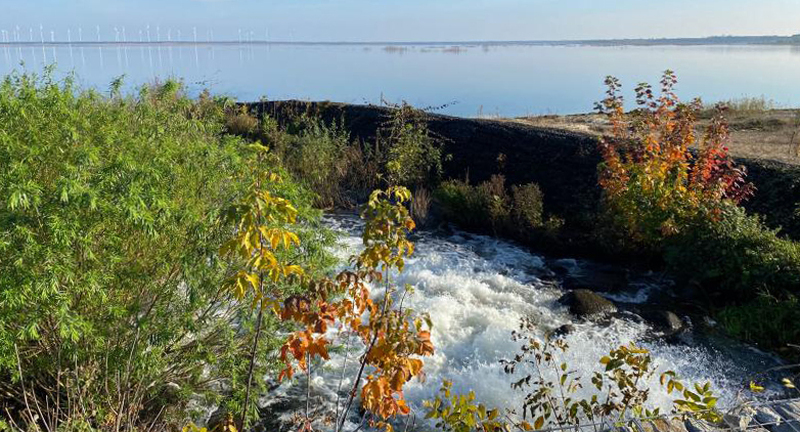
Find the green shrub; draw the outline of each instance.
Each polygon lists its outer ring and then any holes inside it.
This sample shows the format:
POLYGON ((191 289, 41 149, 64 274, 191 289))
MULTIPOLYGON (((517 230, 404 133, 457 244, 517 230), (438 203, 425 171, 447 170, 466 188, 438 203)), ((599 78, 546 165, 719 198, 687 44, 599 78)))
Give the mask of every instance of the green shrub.
POLYGON ((512 196, 514 204, 512 211, 515 219, 518 223, 526 227, 534 228, 543 226, 543 195, 540 188, 537 184, 530 183, 525 185, 519 186, 516 185, 512 186, 512 196))
POLYGON ((443 182, 433 195, 440 206, 445 219, 467 229, 485 232, 490 228, 493 233, 520 239, 533 239, 540 235, 554 235, 563 224, 561 219, 551 216, 545 220, 543 213, 543 195, 537 184, 528 184, 520 186, 512 186, 510 196, 505 186, 505 178, 501 175, 494 175, 490 179, 475 186, 470 185, 467 181, 451 180, 443 182))
POLYGON ((242 106, 234 109, 229 109, 226 115, 225 127, 228 133, 245 137, 249 136, 254 133, 259 125, 259 120, 247 111, 246 107, 242 106))
POLYGON ((434 196, 437 202, 441 207, 445 220, 446 220, 467 229, 479 229, 485 226, 490 217, 487 204, 477 192, 476 188, 465 181, 457 180, 449 180, 442 183, 435 192, 434 196))
POLYGON ((327 122, 317 116, 305 113, 289 119, 282 125, 269 116, 264 116, 260 123, 243 108, 227 108, 225 118, 226 130, 244 137, 257 138, 276 153, 285 167, 305 186, 317 193, 315 205, 322 208, 342 207, 351 208, 367 199, 371 191, 385 183, 392 185, 405 185, 415 190, 421 187, 435 186, 441 176, 443 155, 438 140, 428 131, 423 112, 404 104, 395 108, 387 122, 379 127, 375 142, 368 143, 352 140, 348 131, 343 127, 344 121, 327 122))
MULTIPOLYGON (((250 181, 244 164, 249 158, 248 146, 241 139, 226 134, 222 104, 206 96, 190 101, 175 81, 143 88, 137 97, 105 96, 75 88, 71 80, 56 83, 47 76, 13 75, 0 83, 0 197, 0 338, 0 413, 15 413, 14 422, 31 424, 34 414, 25 409, 24 399, 46 411, 38 426, 54 430, 81 424, 107 429, 163 426, 184 421, 191 398, 218 402, 225 388, 226 404, 237 404, 247 364, 242 355, 252 337, 253 314, 249 306, 231 306, 220 290, 229 265, 216 254, 221 243, 235 228, 221 217, 221 210, 238 198, 250 181)), ((323 248, 331 239, 315 225, 319 214, 309 208, 310 194, 288 180, 275 193, 296 202, 307 227, 300 233, 305 249, 292 258, 300 262, 315 260, 330 263, 323 248)), ((279 341, 275 321, 271 321, 262 357, 279 341)), ((263 168, 280 172, 273 160, 263 168)), ((264 361, 258 365, 262 371, 271 365, 264 361)))
POLYGON ((343 205, 348 202, 345 189, 345 181, 350 174, 353 161, 348 157, 351 144, 349 133, 335 122, 329 125, 317 118, 304 116, 299 121, 299 129, 297 133, 285 136, 282 143, 277 147, 282 154, 283 162, 288 169, 309 188, 319 195, 315 204, 319 207, 332 207, 338 205, 343 205))
POLYGON ((481 183, 474 189, 477 196, 477 200, 486 211, 488 215, 488 221, 495 232, 503 228, 507 227, 510 222, 511 210, 511 200, 506 190, 505 183, 505 177, 501 175, 492 175, 489 180, 481 183))
POLYGON ((694 226, 667 242, 665 248, 665 259, 672 272, 686 280, 695 280, 713 299, 714 306, 725 306, 717 317, 731 335, 745 341, 756 343, 767 349, 785 349, 787 344, 800 342, 800 308, 796 297, 800 292, 800 244, 777 236, 777 232, 766 227, 759 216, 746 214, 742 208, 730 205, 719 217, 718 223, 703 218, 694 226))
POLYGON ((665 260, 673 272, 688 279, 695 279, 704 286, 719 290, 729 296, 729 300, 737 296, 741 299, 749 299, 762 290, 778 292, 785 291, 800 292, 800 244, 777 236, 777 232, 766 227, 759 216, 746 214, 744 209, 730 204, 714 219, 700 218, 690 227, 668 241, 665 246, 665 260))
POLYGON ((726 307, 718 314, 718 318, 723 328, 731 335, 741 340, 757 344, 768 349, 782 349, 786 352, 792 352, 786 348, 788 344, 796 344, 800 339, 800 302, 796 296, 791 295, 783 296, 783 299, 766 295, 760 295, 755 299, 744 304, 726 307))
POLYGON ((378 132, 378 141, 376 147, 386 149, 387 155, 384 167, 389 184, 408 186, 412 188, 428 185, 436 182, 441 177, 443 154, 437 139, 430 133, 424 118, 424 112, 415 109, 404 102, 400 107, 395 107, 391 118, 378 132))

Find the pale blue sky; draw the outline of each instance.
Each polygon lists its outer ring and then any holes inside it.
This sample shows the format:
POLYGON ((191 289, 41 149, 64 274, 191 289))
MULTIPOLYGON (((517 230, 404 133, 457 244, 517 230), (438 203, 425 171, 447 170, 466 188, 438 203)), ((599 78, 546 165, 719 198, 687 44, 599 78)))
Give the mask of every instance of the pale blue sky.
POLYGON ((212 28, 216 39, 236 40, 241 27, 245 35, 252 30, 254 39, 263 39, 267 30, 272 40, 343 41, 427 41, 561 39, 666 37, 690 37, 727 34, 747 35, 768 34, 786 35, 800 33, 800 0, 432 0, 0 0, 0 29, 12 29, 19 25, 22 39, 27 41, 32 27, 35 39, 39 39, 39 24, 43 25, 45 39, 50 40, 50 31, 54 31, 56 40, 66 40, 68 27, 76 39, 77 28, 82 26, 84 39, 96 39, 96 25, 100 25, 103 40, 114 40, 114 26, 120 30, 125 27, 128 40, 135 39, 148 23, 151 27, 151 38, 156 39, 156 26, 160 27, 161 38, 165 40, 169 28, 174 38, 179 28, 186 39, 197 26, 198 39, 205 39, 212 28))

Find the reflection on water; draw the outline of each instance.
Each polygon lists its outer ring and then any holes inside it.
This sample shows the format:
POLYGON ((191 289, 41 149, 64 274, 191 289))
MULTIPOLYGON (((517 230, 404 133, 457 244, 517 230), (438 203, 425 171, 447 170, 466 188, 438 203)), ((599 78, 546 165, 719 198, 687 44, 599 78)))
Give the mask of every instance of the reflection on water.
POLYGON ((724 100, 744 96, 764 96, 786 106, 800 104, 800 87, 795 84, 800 73, 800 46, 700 46, 614 47, 518 45, 513 44, 369 45, 231 44, 162 44, 113 44, 72 46, 47 44, 16 46, 1 44, 0 74, 23 69, 39 71, 46 64, 56 63, 57 77, 74 70, 83 86, 105 89, 113 79, 124 74, 129 87, 171 76, 182 77, 194 93, 206 87, 242 100, 254 100, 266 96, 272 99, 332 100, 353 103, 380 103, 381 97, 390 101, 405 100, 417 106, 447 106, 442 113, 473 117, 481 112, 507 116, 534 114, 586 112, 602 97, 604 76, 614 75, 620 78, 629 91, 640 81, 657 82, 661 71, 668 68, 676 71, 680 79, 679 94, 686 98, 700 96, 706 101, 724 100))

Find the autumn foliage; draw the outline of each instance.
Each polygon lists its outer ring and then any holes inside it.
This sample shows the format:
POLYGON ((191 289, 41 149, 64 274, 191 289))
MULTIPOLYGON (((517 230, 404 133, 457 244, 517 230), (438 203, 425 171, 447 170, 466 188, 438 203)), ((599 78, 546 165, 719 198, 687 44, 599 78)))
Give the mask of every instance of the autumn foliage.
MULTIPOLYGON (((298 370, 310 375, 310 364, 316 359, 328 360, 332 334, 344 340, 354 337, 360 341, 364 348, 352 386, 340 416, 337 408, 336 429, 342 428, 355 398, 359 394, 363 409, 369 414, 367 420, 371 425, 391 430, 390 418, 411 413, 403 395, 403 386, 414 377, 422 378, 423 363, 420 357, 432 355, 434 351, 430 338, 430 320, 413 317, 411 310, 395 307, 394 296, 399 290, 389 281, 393 271, 403 271, 406 258, 413 253, 414 245, 405 237, 415 226, 405 205, 410 198, 409 190, 397 187, 373 192, 361 215, 365 222, 363 237, 365 249, 351 260, 356 269, 342 271, 334 279, 308 280, 305 294, 287 298, 276 311, 282 321, 298 325, 299 329, 290 335, 280 351, 280 358, 287 366, 280 372, 279 379, 291 379, 298 370), (373 298, 370 285, 383 285, 385 292, 381 298, 373 298)), ((312 419, 307 412, 304 427, 310 431, 312 419)))
POLYGON ((726 146, 729 136, 728 126, 723 117, 725 108, 720 106, 712 123, 701 136, 697 133, 696 116, 702 105, 698 99, 688 103, 681 103, 673 90, 678 78, 670 71, 666 71, 662 78, 660 95, 655 95, 650 85, 641 83, 635 90, 638 109, 630 113, 625 112, 618 79, 611 77, 606 78, 607 97, 596 106, 599 111, 608 115, 612 126, 611 135, 602 140, 601 149, 603 160, 599 175, 607 207, 634 241, 651 244, 677 233, 696 218, 718 218, 725 206, 738 203, 753 194, 753 186, 745 181, 745 168, 734 164, 726 146))

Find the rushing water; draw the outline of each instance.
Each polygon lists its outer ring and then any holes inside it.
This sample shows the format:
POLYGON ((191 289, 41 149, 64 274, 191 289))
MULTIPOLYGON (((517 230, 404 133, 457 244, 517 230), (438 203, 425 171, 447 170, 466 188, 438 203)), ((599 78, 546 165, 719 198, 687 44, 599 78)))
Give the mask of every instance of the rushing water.
MULTIPOLYGON (((658 371, 649 382, 651 404, 669 412, 672 399, 658 383, 659 372, 669 369, 676 371, 687 383, 710 381, 721 396, 721 406, 731 405, 750 375, 776 365, 776 360, 751 348, 728 341, 708 338, 691 331, 667 343, 639 320, 618 318, 596 322, 578 320, 556 301, 564 292, 550 267, 557 265, 575 273, 593 264, 578 260, 549 260, 506 241, 457 231, 418 232, 415 239, 416 251, 397 280, 397 284, 410 284, 415 290, 404 299, 404 305, 418 312, 429 312, 433 322, 432 340, 436 348, 435 356, 425 358, 426 383, 414 380, 406 385, 406 397, 420 413, 421 402, 434 397, 442 380, 451 380, 457 392, 475 391, 477 398, 488 406, 520 407, 525 393, 512 390, 509 384, 520 377, 505 375, 498 360, 512 357, 520 347, 511 338, 511 332, 517 328, 522 317, 532 317, 540 335, 566 324, 572 324, 576 329, 564 338, 571 347, 563 359, 586 380, 586 388, 578 394, 589 395, 592 387, 588 381, 592 371, 598 370, 598 360, 612 348, 634 341, 652 352, 658 371)), ((314 373, 312 389, 316 406, 334 403, 345 357, 341 353, 334 356, 328 369, 314 373)), ((328 217, 329 224, 345 233, 339 253, 343 259, 359 251, 361 222, 353 215, 328 217)), ((302 399, 306 389, 302 382, 293 388, 285 384, 262 403, 268 405, 283 402, 270 416, 289 415, 286 398, 302 399)), ((670 288, 668 283, 657 284, 645 274, 638 279, 631 277, 633 293, 622 296, 628 301, 645 301, 649 292, 670 288)), ((353 347, 348 365, 353 366, 353 356, 358 350, 353 347)))
POLYGON ((297 98, 355 103, 380 103, 382 97, 391 102, 405 100, 419 107, 448 105, 439 112, 462 116, 515 116, 535 114, 588 112, 603 95, 603 80, 606 75, 618 76, 629 92, 639 81, 657 83, 662 71, 669 68, 676 71, 680 80, 677 93, 684 98, 699 96, 708 101, 726 100, 743 96, 764 96, 782 105, 800 105, 800 87, 796 84, 800 71, 800 48, 788 46, 672 46, 624 47, 498 45, 281 45, 188 45, 82 46, 50 45, 17 47, 0 44, 0 75, 19 69, 22 61, 28 70, 40 71, 44 64, 56 63, 59 77, 73 70, 84 86, 106 90, 112 80, 124 74, 129 87, 172 76, 183 78, 194 93, 206 88, 244 100, 297 98))

